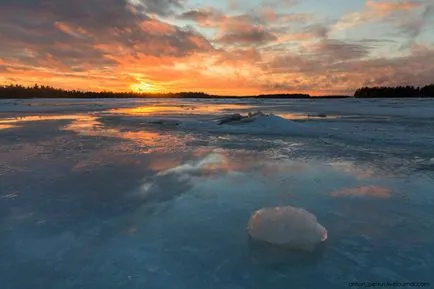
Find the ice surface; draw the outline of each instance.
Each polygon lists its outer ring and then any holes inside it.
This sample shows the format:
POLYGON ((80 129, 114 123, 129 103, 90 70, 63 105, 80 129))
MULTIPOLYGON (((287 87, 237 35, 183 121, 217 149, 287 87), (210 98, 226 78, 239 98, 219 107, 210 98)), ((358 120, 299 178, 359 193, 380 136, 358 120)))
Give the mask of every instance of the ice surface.
POLYGON ((397 282, 430 281, 434 267, 434 225, 432 209, 434 202, 434 169, 433 100, 244 100, 240 99, 182 100, 129 100, 33 100, 0 100, 0 282, 2 289, 69 288, 178 288, 347 288, 350 281, 386 281, 397 282), (278 246, 258 246, 249 240, 246 227, 253 212, 261 208, 275 208, 289 205, 313 212, 329 233, 327 241, 312 252, 282 249, 278 246), (217 125, 216 121, 223 115, 245 114, 259 110, 267 114, 247 123, 217 125), (326 114, 326 118, 308 116, 326 114))
POLYGON ((290 249, 303 250, 313 250, 319 244, 327 239, 327 231, 322 225, 317 222, 317 217, 302 208, 298 208, 287 206, 286 207, 264 208, 255 212, 250 219, 248 225, 248 234, 255 240, 265 242, 274 245, 282 246, 290 249))
POLYGON ((246 122, 236 123, 238 122, 231 122, 223 125, 219 125, 214 123, 207 123, 203 122, 199 123, 187 122, 183 123, 183 127, 190 129, 198 129, 202 128, 205 130, 223 133, 253 134, 272 135, 295 135, 297 136, 311 134, 310 128, 298 123, 273 115, 261 115, 250 119, 246 122))

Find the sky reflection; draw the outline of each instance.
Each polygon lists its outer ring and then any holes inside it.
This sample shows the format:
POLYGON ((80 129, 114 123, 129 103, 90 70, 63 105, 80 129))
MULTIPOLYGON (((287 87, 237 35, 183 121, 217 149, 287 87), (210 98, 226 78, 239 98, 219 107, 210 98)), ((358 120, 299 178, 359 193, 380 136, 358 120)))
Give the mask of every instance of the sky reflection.
POLYGON ((108 110, 108 113, 119 114, 131 116, 151 116, 171 114, 213 114, 226 112, 233 111, 239 112, 241 110, 245 110, 251 108, 251 105, 239 104, 212 104, 208 105, 206 104, 194 103, 195 104, 164 105, 150 104, 146 106, 142 106, 131 108, 120 108, 108 110))
POLYGON ((17 127, 18 126, 7 124, 0 124, 0 130, 4 130, 17 127))
POLYGON ((78 117, 63 128, 65 131, 71 131, 83 136, 100 137, 106 137, 117 138, 129 141, 147 151, 148 152, 162 150, 169 150, 172 148, 178 148, 184 146, 188 138, 182 138, 178 137, 174 134, 162 133, 161 132, 144 130, 144 128, 140 128, 140 130, 131 130, 107 127, 94 116, 78 117))
POLYGON ((23 122, 48 121, 46 120, 72 120, 81 118, 85 118, 88 116, 82 115, 31 115, 29 116, 22 116, 11 118, 6 118, 0 119, 0 124, 13 124, 23 122))
POLYGON ((348 188, 337 191, 331 193, 331 196, 338 197, 344 196, 365 197, 387 198, 391 198, 391 190, 385 187, 377 186, 372 186, 365 186, 350 188, 348 188))
POLYGON ((323 114, 307 114, 289 113, 276 113, 276 115, 286 119, 293 120, 302 120, 321 119, 332 119, 339 118, 336 116, 330 116, 323 114))

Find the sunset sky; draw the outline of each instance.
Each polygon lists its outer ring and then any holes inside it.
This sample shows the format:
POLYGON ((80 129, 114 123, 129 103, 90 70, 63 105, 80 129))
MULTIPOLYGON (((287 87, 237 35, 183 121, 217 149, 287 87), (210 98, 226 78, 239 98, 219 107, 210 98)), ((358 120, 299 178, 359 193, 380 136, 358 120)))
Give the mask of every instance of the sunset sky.
POLYGON ((370 0, 223 0, 35 0, 0 0, 0 84, 18 83, 27 85, 37 83, 68 89, 161 92, 198 91, 222 95, 239 95, 269 93, 351 94, 360 86, 407 84, 420 85, 434 83, 434 0, 375 1, 370 0))

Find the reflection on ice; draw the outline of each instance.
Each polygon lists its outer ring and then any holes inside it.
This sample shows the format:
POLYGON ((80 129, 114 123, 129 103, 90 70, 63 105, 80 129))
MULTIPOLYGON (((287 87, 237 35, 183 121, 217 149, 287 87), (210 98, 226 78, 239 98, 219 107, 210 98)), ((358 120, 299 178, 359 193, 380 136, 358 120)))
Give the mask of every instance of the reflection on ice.
POLYGON ((18 196, 17 193, 9 193, 11 194, 2 195, 1 194, 0 199, 13 199, 17 197, 18 196))
POLYGON ((149 201, 165 201, 170 200, 187 191, 193 187, 196 181, 201 182, 205 181, 204 178, 215 178, 223 176, 227 174, 236 174, 236 172, 231 171, 230 162, 225 155, 217 153, 212 153, 197 161, 192 161, 172 167, 156 173, 156 175, 150 178, 145 178, 141 190, 142 195, 149 201))
POLYGON ((7 124, 0 124, 0 130, 4 130, 16 127, 15 125, 7 124))
POLYGON ((10 118, 6 118, 0 119, 0 124, 13 124, 23 122, 48 121, 51 120, 72 120, 76 119, 85 118, 88 116, 84 115, 80 115, 76 114, 70 115, 44 115, 40 114, 42 115, 37 115, 21 116, 10 118))
POLYGON ((195 163, 189 163, 172 168, 158 174, 158 175, 162 176, 167 175, 172 173, 185 174, 192 174, 203 173, 207 172, 211 173, 223 170, 223 169, 227 169, 228 165, 228 161, 223 155, 214 153, 209 155, 203 159, 195 163))
POLYGON ((153 151, 170 149, 171 147, 175 148, 183 146, 185 142, 172 134, 165 134, 155 131, 149 131, 144 129, 136 130, 122 130, 115 128, 106 127, 96 116, 87 116, 85 117, 81 117, 76 119, 64 127, 64 130, 68 131, 72 131, 80 135, 96 137, 106 137, 117 138, 129 141, 139 146, 148 150, 148 152, 153 151))
POLYGON ((160 115, 177 113, 184 112, 184 110, 182 107, 176 106, 152 105, 147 105, 149 106, 143 106, 131 108, 125 108, 113 109, 106 111, 111 114, 116 114, 134 116, 147 116, 160 115))
POLYGON ((349 174, 355 177, 360 180, 372 178, 381 174, 378 172, 374 172, 372 168, 365 168, 355 164, 351 162, 345 162, 341 161, 339 162, 332 162, 330 163, 331 167, 338 170, 349 174))
POLYGON ((225 111, 239 110, 243 110, 247 109, 251 107, 250 105, 236 104, 224 104, 226 103, 208 105, 197 103, 192 104, 166 105, 150 104, 146 106, 142 106, 131 108, 124 108, 108 110, 107 112, 111 114, 116 114, 132 116, 155 116, 173 114, 192 114, 196 115, 201 114, 214 114, 221 113, 225 111))
POLYGON ((385 198, 389 198, 391 195, 391 190, 387 188, 384 187, 371 185, 372 186, 366 186, 351 188, 349 188, 337 191, 331 193, 331 195, 335 197, 343 196, 347 196, 364 197, 362 196, 370 197, 385 198))

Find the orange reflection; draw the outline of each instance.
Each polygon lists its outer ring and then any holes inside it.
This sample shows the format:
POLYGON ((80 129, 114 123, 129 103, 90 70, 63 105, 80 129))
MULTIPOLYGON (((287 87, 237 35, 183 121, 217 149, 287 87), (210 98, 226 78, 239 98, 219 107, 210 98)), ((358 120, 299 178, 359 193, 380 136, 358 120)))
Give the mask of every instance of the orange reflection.
POLYGON ((360 180, 371 178, 372 178, 379 175, 371 169, 358 167, 353 164, 349 162, 335 162, 329 164, 335 169, 337 169, 346 173, 350 174, 360 180))
POLYGON ((176 163, 176 165, 169 168, 165 167, 163 168, 170 171, 179 171, 197 169, 203 172, 216 172, 216 171, 229 173, 232 172, 242 172, 248 170, 258 170, 262 176, 272 180, 271 177, 276 176, 276 177, 281 176, 281 173, 304 173, 312 169, 312 167, 303 163, 289 161, 279 162, 271 162, 268 160, 264 160, 262 155, 260 154, 249 152, 237 152, 236 158, 232 158, 229 152, 220 150, 212 151, 205 149, 194 151, 193 155, 201 158, 196 162, 179 165, 179 162, 172 161, 168 162, 163 160, 163 164, 176 163))
POLYGON ((212 151, 211 149, 207 148, 199 148, 195 150, 192 153, 193 156, 198 157, 205 157, 206 155, 211 153, 212 151))
POLYGON ((80 135, 93 136, 115 136, 118 132, 118 130, 112 129, 103 129, 102 123, 98 121, 96 117, 92 116, 84 116, 74 120, 74 121, 64 127, 64 130, 74 131, 80 135))
POLYGON ((304 163, 292 161, 289 161, 285 160, 287 161, 272 163, 274 162, 268 162, 261 164, 257 162, 256 161, 257 165, 260 165, 261 172, 262 176, 269 178, 269 177, 276 176, 280 175, 281 172, 285 173, 285 175, 295 174, 306 173, 310 170, 314 169, 308 165, 304 163))
POLYGON ((181 161, 174 158, 172 158, 162 155, 157 158, 150 160, 152 161, 148 164, 148 168, 152 170, 157 172, 164 171, 177 166, 181 165, 181 161))
POLYGON ((3 130, 13 128, 18 126, 7 124, 1 124, 0 122, 0 130, 3 130))
POLYGON ((124 114, 127 115, 140 116, 157 115, 173 113, 179 112, 183 112, 184 110, 182 107, 172 106, 154 105, 150 105, 148 106, 144 106, 132 108, 124 108, 114 109, 107 111, 110 113, 124 114))
POLYGON ((231 170, 230 163, 228 159, 225 155, 218 153, 212 153, 200 160, 195 162, 188 162, 172 168, 166 170, 159 173, 159 175, 165 175, 173 173, 184 174, 189 174, 193 172, 200 172, 211 177, 213 173, 219 172, 223 172, 227 173, 231 170))
POLYGON ((7 124, 23 122, 45 121, 48 120, 71 120, 84 117, 85 116, 79 115, 32 115, 30 116, 22 116, 11 118, 0 119, 0 124, 7 124))
POLYGON ((114 128, 107 128, 93 116, 82 116, 84 117, 77 118, 72 122, 64 127, 64 130, 72 131, 80 135, 96 137, 108 137, 119 138, 130 141, 135 145, 140 147, 134 149, 144 149, 148 152, 162 150, 168 150, 171 148, 176 148, 184 144, 183 140, 171 134, 162 134, 158 132, 146 131, 124 131, 114 128))
POLYGON ((107 111, 110 113, 122 114, 136 116, 147 116, 169 114, 177 113, 178 114, 207 114, 221 113, 232 110, 237 111, 244 109, 248 109, 252 106, 241 104, 216 104, 196 104, 188 105, 190 104, 170 105, 160 105, 150 104, 150 105, 131 108, 122 108, 114 109, 107 111))
POLYGON ((230 173, 239 173, 250 169, 259 170, 264 175, 271 176, 282 171, 287 172, 289 168, 293 167, 294 171, 304 171, 306 167, 301 164, 296 163, 290 164, 280 164, 268 163, 267 160, 261 160, 260 155, 251 152, 246 153, 238 152, 236 158, 231 158, 231 155, 226 151, 211 151, 205 149, 196 151, 192 154, 201 158, 198 161, 182 163, 172 159, 162 159, 160 163, 160 157, 157 162, 151 164, 152 167, 164 174, 177 172, 178 173, 197 171, 210 175, 217 172, 230 173))
POLYGON ((362 187, 349 188, 337 191, 331 193, 331 195, 335 197, 348 196, 365 196, 370 197, 385 198, 389 198, 391 195, 391 190, 387 188, 379 186, 360 186, 362 187))

